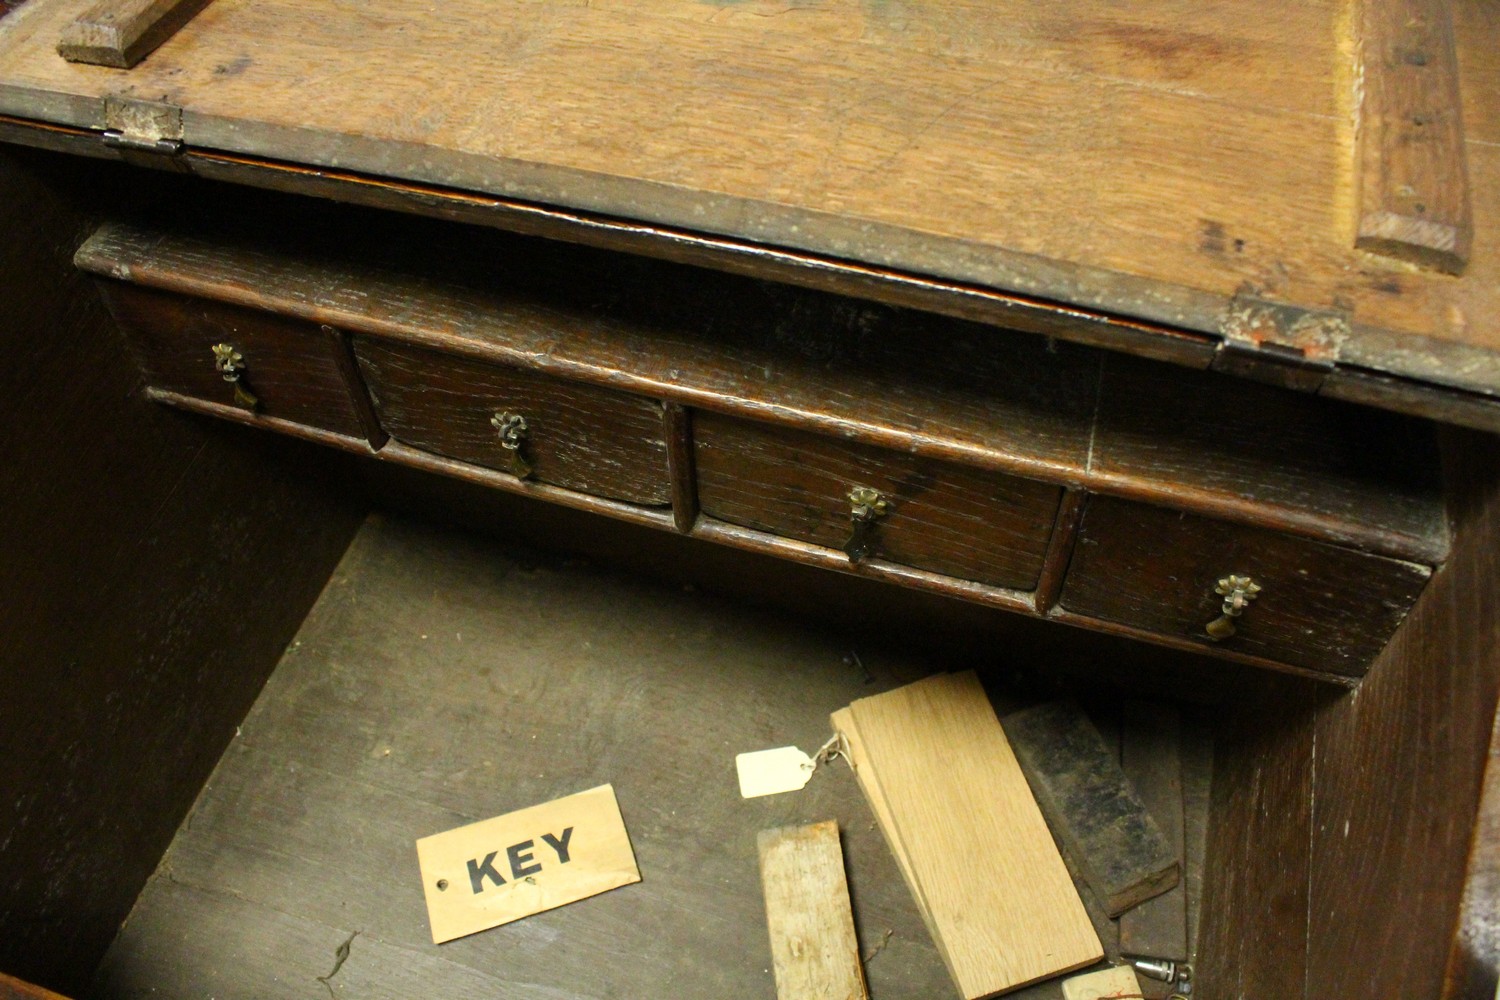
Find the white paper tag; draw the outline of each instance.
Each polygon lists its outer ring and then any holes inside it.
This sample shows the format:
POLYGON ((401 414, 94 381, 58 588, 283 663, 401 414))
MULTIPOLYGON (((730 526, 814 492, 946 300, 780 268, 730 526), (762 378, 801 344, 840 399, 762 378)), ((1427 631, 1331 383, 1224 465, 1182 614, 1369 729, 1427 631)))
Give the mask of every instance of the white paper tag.
POLYGON ((798 790, 806 786, 816 768, 814 760, 794 745, 775 749, 738 754, 735 760, 742 798, 750 798, 798 790))

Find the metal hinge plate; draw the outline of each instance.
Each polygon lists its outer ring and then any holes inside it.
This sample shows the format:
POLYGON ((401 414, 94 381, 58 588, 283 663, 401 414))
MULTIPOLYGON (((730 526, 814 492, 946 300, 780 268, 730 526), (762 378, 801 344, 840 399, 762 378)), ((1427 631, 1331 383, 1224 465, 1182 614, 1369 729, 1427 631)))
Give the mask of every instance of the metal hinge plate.
POLYGON ((172 156, 180 154, 184 150, 182 109, 167 104, 112 96, 105 98, 105 130, 101 138, 106 146, 122 150, 172 156))
POLYGON ((1214 370, 1309 392, 1318 392, 1327 374, 1334 370, 1340 350, 1350 331, 1349 319, 1344 314, 1331 311, 1312 311, 1240 294, 1230 303, 1221 322, 1220 331, 1223 338, 1211 366, 1214 370))

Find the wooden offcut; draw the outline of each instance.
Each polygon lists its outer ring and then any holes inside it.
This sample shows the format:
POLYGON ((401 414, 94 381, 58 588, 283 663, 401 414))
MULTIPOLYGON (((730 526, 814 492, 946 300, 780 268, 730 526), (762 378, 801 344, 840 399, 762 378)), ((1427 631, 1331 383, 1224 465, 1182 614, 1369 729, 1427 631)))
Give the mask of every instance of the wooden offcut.
POLYGON ((970 672, 938 677, 854 702, 849 709, 861 748, 863 786, 878 785, 880 804, 871 801, 917 898, 962 997, 987 997, 1095 962, 1102 954, 1100 943, 978 678, 970 672))
POLYGON ((865 1000, 867 993, 851 909, 837 822, 827 821, 806 826, 763 830, 757 838, 773 964, 779 1000, 865 1000))
MULTIPOLYGON (((1121 713, 1120 767, 1165 837, 1168 845, 1185 864, 1184 810, 1180 713, 1172 705, 1127 701, 1121 713)), ((1119 941, 1122 954, 1185 961, 1190 958, 1187 925, 1187 888, 1185 876, 1174 887, 1122 913, 1119 919, 1119 941)))
POLYGON ((1004 720, 1005 732, 1060 845, 1111 917, 1170 888, 1179 881, 1179 860, 1090 719, 1072 702, 1054 702, 1010 714, 1004 720))
POLYGON ((1473 238, 1457 55, 1448 0, 1363 0, 1359 5, 1360 46, 1358 144, 1359 189, 1358 247, 1449 273, 1461 273, 1469 259, 1473 238))
POLYGON ((66 26, 58 44, 58 53, 67 61, 119 68, 130 68, 150 54, 208 4, 211 0, 102 0, 86 13, 66 26))

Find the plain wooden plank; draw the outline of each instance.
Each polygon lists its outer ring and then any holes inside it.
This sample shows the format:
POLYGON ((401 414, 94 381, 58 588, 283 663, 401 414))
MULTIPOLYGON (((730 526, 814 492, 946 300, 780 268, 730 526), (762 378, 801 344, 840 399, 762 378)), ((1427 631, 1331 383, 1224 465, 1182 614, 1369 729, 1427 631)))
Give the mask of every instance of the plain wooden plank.
POLYGON ((1357 247, 1450 273, 1461 273, 1469 259, 1473 237, 1459 75, 1449 0, 1363 0, 1357 4, 1360 22, 1360 103, 1357 129, 1359 184, 1357 247))
MULTIPOLYGON (((1278 32, 1247 26, 1246 5, 1150 3, 1139 16, 1091 3, 1039 18, 1031 8, 949 3, 894 8, 843 1, 770 19, 682 0, 626 5, 450 3, 443 18, 426 18, 391 0, 330 16, 312 0, 220 0, 184 28, 173 47, 136 69, 143 92, 167 93, 183 106, 188 144, 473 190, 704 231, 986 285, 1197 330, 1219 332, 1226 307, 1245 288, 1307 309, 1354 312, 1355 325, 1337 350, 1379 369, 1426 376, 1450 343, 1477 349, 1454 380, 1500 387, 1499 332, 1492 323, 1500 261, 1482 223, 1470 271, 1457 283, 1354 257, 1347 238, 1353 198, 1347 165, 1353 85, 1339 69, 1339 4, 1319 2, 1278 7, 1278 32), (337 64, 340 88, 302 85, 337 64), (786 30, 811 21, 825 26, 814 33, 786 30)), ((0 110, 95 128, 107 83, 59 60, 41 43, 79 10, 78 0, 35 0, 0 28, 0 110)), ((1493 177, 1495 159, 1478 146, 1469 160, 1477 178, 1493 177)), ((1496 196, 1478 184, 1474 216, 1492 213, 1496 196)))
POLYGON ((807 826, 778 828, 761 832, 757 840, 777 994, 780 1000, 864 1000, 868 996, 850 904, 837 822, 827 821, 807 826))
POLYGON ((1111 918, 1179 883, 1180 861, 1118 762, 1114 746, 1107 745, 1098 730, 1077 705, 1071 702, 1050 702, 1006 715, 1001 724, 1054 836, 1111 918))
POLYGON ((872 770, 878 775, 894 824, 961 992, 966 998, 987 996, 1092 963, 1102 955, 1102 949, 988 699, 974 674, 968 672, 937 683, 915 685, 857 701, 850 705, 872 770))
POLYGON ((1182 877, 1174 887, 1122 913, 1119 922, 1120 949, 1123 954, 1186 961, 1191 958, 1187 925, 1187 869, 1180 713, 1171 705, 1128 700, 1121 708, 1120 767, 1181 863, 1182 877))
POLYGON ((210 0, 100 0, 95 6, 65 28, 57 46, 58 55, 72 62, 130 69, 168 39, 206 5, 210 0))

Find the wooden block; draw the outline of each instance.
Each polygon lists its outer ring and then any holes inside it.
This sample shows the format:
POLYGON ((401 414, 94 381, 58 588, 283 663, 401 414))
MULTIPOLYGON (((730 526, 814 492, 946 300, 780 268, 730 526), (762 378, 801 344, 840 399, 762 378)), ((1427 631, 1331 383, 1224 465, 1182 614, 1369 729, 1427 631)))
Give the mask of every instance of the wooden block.
MULTIPOLYGON (((1178 859, 1184 860, 1184 812, 1179 713, 1173 706, 1129 701, 1123 706, 1121 733, 1121 768, 1178 859)), ((1187 932, 1187 880, 1181 877, 1174 887, 1121 914, 1119 922, 1120 948, 1123 954, 1185 961, 1189 958, 1187 932)))
POLYGON ((1457 63, 1451 14, 1446 0, 1364 0, 1359 4, 1360 92, 1357 139, 1359 212, 1356 246, 1441 271, 1458 274, 1466 266, 1473 237, 1457 63))
MULTIPOLYGON (((68 1000, 61 995, 31 984, 0 973, 0 1000, 68 1000)), ((4 12, 3 4, 0 4, 0 15, 4 12)))
POLYGON ((762 831, 758 836, 759 857, 778 997, 782 1000, 865 1000, 867 993, 850 904, 837 822, 828 821, 802 827, 788 827, 762 831))
POLYGON ((1054 834, 1111 917, 1176 885, 1179 877, 1179 860, 1119 766, 1113 753, 1084 713, 1073 703, 1057 701, 1008 715, 1003 726, 1054 834))
POLYGON ((865 757, 863 781, 877 781, 894 836, 906 858, 906 868, 960 993, 967 998, 986 997, 1098 961, 1103 950, 981 684, 972 672, 935 678, 853 703, 849 708, 865 757))
POLYGON ((1063 1000, 1110 1000, 1114 998, 1140 996, 1141 990, 1138 979, 1132 969, 1124 967, 1116 967, 1064 980, 1062 986, 1063 1000))
POLYGON ((58 53, 68 61, 120 68, 132 67, 169 38, 205 6, 210 0, 103 0, 66 27, 58 44, 58 53))

